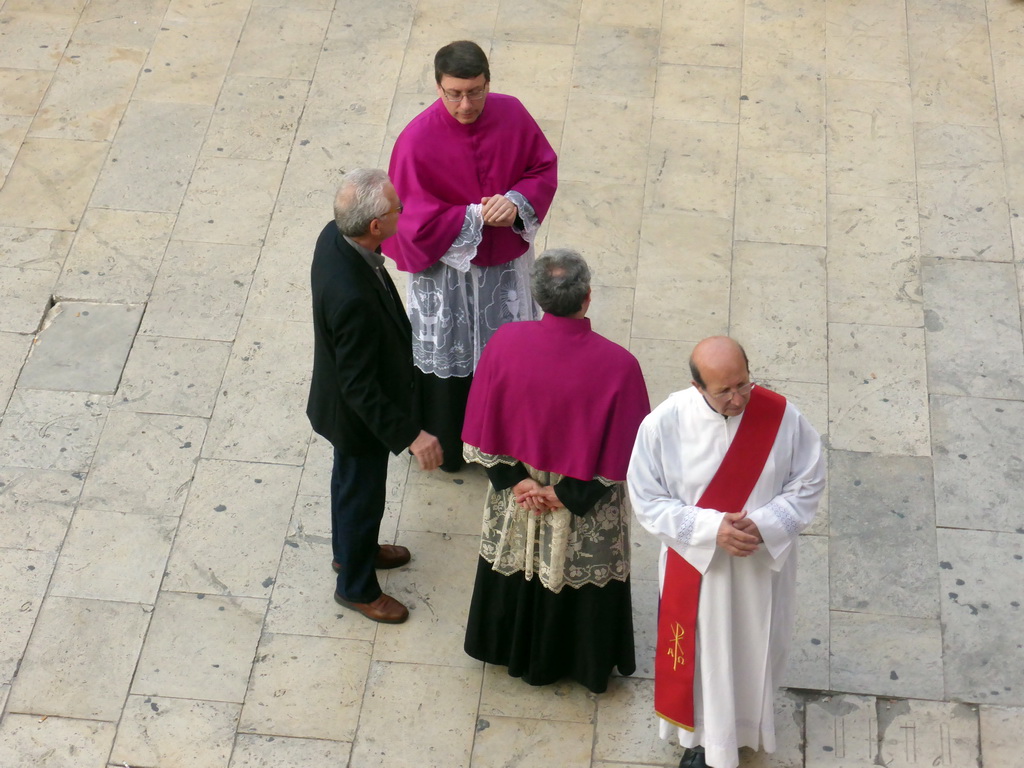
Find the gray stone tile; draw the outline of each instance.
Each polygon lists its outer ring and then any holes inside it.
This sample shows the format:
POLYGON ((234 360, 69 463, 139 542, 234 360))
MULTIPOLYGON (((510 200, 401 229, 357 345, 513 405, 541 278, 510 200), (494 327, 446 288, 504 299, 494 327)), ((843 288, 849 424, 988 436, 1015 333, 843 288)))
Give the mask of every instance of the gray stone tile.
POLYGON ((239 734, 236 739, 229 768, 305 768, 318 765, 347 765, 351 750, 351 743, 321 740, 286 738, 271 736, 239 734))
MULTIPOLYGON (((277 202, 281 206, 314 208, 321 213, 324 224, 331 218, 334 195, 344 173, 354 168, 378 165, 377 159, 380 155, 385 131, 384 126, 359 122, 343 123, 336 118, 321 120, 303 119, 300 123, 281 186, 277 202)), ((310 253, 318 232, 309 232, 309 244, 305 250, 310 253)), ((387 168, 386 156, 379 164, 387 168)))
POLYGON ((472 762, 473 768, 499 768, 507 766, 510 755, 523 756, 516 762, 524 768, 539 768, 556 764, 565 768, 590 768, 594 726, 589 724, 560 722, 536 718, 515 718, 499 716, 481 717, 477 725, 477 736, 473 739, 472 762))
POLYGON ((727 332, 732 254, 732 223, 728 218, 648 213, 644 216, 637 272, 636 298, 633 312, 632 338, 696 341, 708 336, 727 332), (677 251, 665 245, 683 237, 685 245, 677 251))
POLYGON ((77 15, 68 13, 62 14, 40 13, 14 9, 9 6, 0 10, 0 67, 31 70, 55 70, 60 62, 63 51, 77 22, 77 15))
POLYGON ((757 356, 759 375, 786 380, 827 383, 827 345, 825 252, 824 248, 764 243, 738 242, 733 249, 730 334, 739 340, 757 356))
POLYGON ((920 216, 921 251, 923 256, 948 257, 990 261, 1012 261, 1012 250, 1001 146, 997 129, 985 126, 929 124, 918 123, 914 132, 918 182, 918 201, 920 216))
POLYGON ((945 527, 976 529, 1019 533, 1024 527, 1024 514, 1018 502, 1021 479, 1020 459, 1017 455, 1024 423, 1024 404, 1012 401, 936 396, 931 399, 937 525, 945 527))
POLYGON ((331 15, 330 11, 296 7, 256 6, 248 15, 229 70, 232 75, 274 78, 286 78, 308 81, 312 78, 331 15), (274 56, 267 56, 267 50, 273 48, 274 56))
POLYGON ((0 266, 0 332, 8 332, 22 334, 34 334, 40 326, 52 298, 53 287, 59 273, 59 269, 50 270, 0 266))
POLYGON ((482 669, 460 669, 422 664, 393 664, 375 660, 369 670, 358 732, 352 750, 353 765, 426 763, 454 768, 469 768, 471 751, 478 726, 476 713, 480 694, 482 669), (402 732, 403 738, 395 739, 395 732, 402 732))
POLYGON ((917 210, 914 198, 902 199, 830 194, 828 209, 828 242, 826 262, 828 271, 828 317, 831 322, 855 323, 867 318, 878 324, 917 327, 923 325, 923 311, 917 210))
POLYGON ((0 473, 0 548, 6 548, 56 553, 60 549, 81 490, 84 474, 61 471, 3 467, 0 473))
POLYGON ((206 430, 206 420, 197 418, 116 411, 108 415, 82 495, 80 503, 87 508, 148 515, 180 515, 196 466, 206 430))
POLYGON ((943 627, 947 624, 938 620, 865 613, 851 613, 832 610, 830 621, 831 685, 833 690, 898 697, 943 699, 943 627))
POLYGON ((829 541, 827 536, 802 535, 799 539, 796 604, 796 617, 787 670, 781 683, 790 687, 805 689, 830 690, 829 575, 829 541))
POLYGON ((4 182, 15 160, 18 151, 28 131, 31 119, 27 117, 0 115, 0 183, 4 182))
POLYGON ((105 45, 71 42, 67 48, 32 124, 30 134, 34 137, 73 139, 89 141, 109 141, 113 139, 125 110, 146 56, 143 50, 105 45))
POLYGON ((653 695, 653 680, 622 678, 613 678, 606 693, 598 698, 597 724, 593 759, 650 765, 668 765, 678 761, 682 751, 674 742, 664 741, 658 736, 658 723, 660 719, 654 714, 653 695))
POLYGON ((785 152, 822 153, 825 149, 825 82, 818 74, 772 68, 762 71, 758 66, 743 67, 742 88, 743 99, 740 103, 739 142, 742 147, 785 152))
POLYGON ((0 723, 0 764, 13 766, 20 765, 41 766, 45 768, 81 768, 85 766, 103 766, 106 762, 115 736, 116 724, 111 722, 53 717, 40 717, 36 714, 18 714, 8 713, 0 723))
POLYGON ((658 35, 657 29, 634 26, 612 26, 613 20, 606 16, 596 25, 581 23, 575 45, 572 72, 572 88, 584 92, 597 92, 625 98, 654 98, 657 69, 658 35), (609 61, 615 61, 615 77, 609 78, 607 67, 609 61))
POLYGON ((592 283, 596 285, 623 286, 635 286, 642 214, 643 188, 639 186, 586 184, 575 182, 561 182, 548 218, 548 247, 569 247, 579 251, 587 261, 592 273, 592 283))
POLYGON ((735 124, 680 121, 655 119, 653 123, 648 158, 645 210, 649 212, 670 212, 696 214, 708 217, 731 218, 735 207, 736 183, 737 129, 735 124))
POLYGON ((940 528, 938 534, 944 655, 946 674, 946 699, 1010 706, 1024 706, 1024 670, 1018 665, 1005 662, 1019 654, 1019 639, 1024 629, 1020 606, 1022 599, 1020 584, 1024 583, 1024 545, 1017 534, 959 530, 940 528))
POLYGON ((479 715, 484 718, 497 717, 532 718, 543 720, 593 725, 596 712, 596 697, 589 693, 583 686, 568 680, 545 686, 533 686, 509 675, 505 667, 484 664, 483 684, 480 695, 479 715))
POLYGON ((494 25, 494 36, 500 39, 529 42, 567 44, 571 45, 576 41, 578 30, 578 21, 582 0, 520 0, 516 2, 501 0, 494 25))
POLYGON ((996 122, 996 97, 993 79, 992 55, 986 23, 944 19, 940 21, 929 21, 910 15, 908 19, 909 56, 913 91, 915 120, 921 123, 944 123, 994 126, 996 122))
POLYGON ((92 208, 87 210, 54 291, 58 300, 114 302, 144 302, 149 298, 175 219, 172 214, 92 208))
POLYGON ((597 333, 602 335, 623 347, 628 347, 631 336, 631 320, 632 310, 635 304, 635 292, 633 288, 605 286, 594 283, 592 287, 592 304, 587 316, 592 322, 592 329, 597 333))
POLYGON ((740 67, 743 43, 744 1, 734 0, 723 3, 710 0, 664 0, 661 31, 660 61, 665 63, 688 64, 705 66, 740 67))
POLYGON ((245 697, 253 656, 260 638, 261 627, 267 604, 266 600, 164 591, 160 594, 152 613, 151 625, 141 652, 131 692, 140 695, 241 703, 245 697))
POLYGON ((341 40, 332 38, 329 32, 319 58, 302 114, 303 120, 320 123, 334 122, 386 125, 392 105, 393 85, 397 80, 405 53, 404 41, 379 39, 373 37, 341 40), (368 83, 378 83, 380 87, 366 87, 368 83))
MULTIPOLYGON (((253 733, 309 739, 332 739, 352 742, 360 716, 372 645, 361 641, 282 634, 264 634, 259 646, 238 729, 240 733, 253 733)), ((432 696, 442 694, 438 686, 429 688, 432 696)), ((421 697, 415 697, 416 705, 427 704, 421 697)))
POLYGON ((659 67, 654 106, 654 118, 669 120, 738 124, 740 109, 740 71, 732 67, 714 67, 661 63, 659 67))
POLYGON ((657 624, 659 593, 659 584, 656 569, 653 578, 642 579, 635 575, 631 579, 631 595, 633 607, 634 641, 636 669, 632 679, 653 679, 656 654, 657 624))
POLYGON ((116 391, 121 374, 144 311, 144 304, 112 304, 68 301, 55 304, 49 311, 19 378, 19 387, 70 392, 91 392, 111 395, 116 391))
POLYGON ((831 509, 830 570, 831 608, 838 610, 921 618, 938 618, 938 579, 934 566, 936 553, 935 518, 931 460, 926 457, 888 456, 832 451, 830 455, 830 499, 831 509), (892 557, 893 542, 899 542, 899 557, 892 557))
POLYGON ((73 230, 77 228, 108 151, 107 143, 57 138, 26 138, 0 192, 0 225, 31 228, 73 230))
POLYGON ((636 327, 630 343, 630 350, 640 363, 644 376, 652 409, 663 401, 672 393, 690 386, 691 378, 687 360, 696 342, 657 339, 637 338, 636 327))
POLYGON ((404 501, 401 527, 403 531, 414 531, 479 536, 481 532, 482 516, 488 485, 483 467, 474 464, 467 466, 454 476, 440 471, 422 472, 416 467, 409 472, 404 501))
MULTIPOLYGON (((211 106, 216 102, 235 51, 235 43, 242 25, 242 18, 176 19, 172 4, 150 49, 148 58, 139 79, 133 98, 153 102, 204 105, 211 106)), ((217 7, 207 3, 186 3, 186 7, 204 10, 217 7)))
POLYGON ((494 41, 489 58, 492 73, 500 73, 500 92, 513 94, 519 99, 534 118, 539 121, 563 121, 574 70, 573 62, 575 49, 570 46, 556 44, 509 41, 494 41))
POLYGON ((146 335, 232 341, 235 337, 259 252, 258 247, 249 245, 185 242, 174 240, 169 244, 153 288, 153 293, 140 329, 140 334, 146 335))
POLYGON ((981 765, 988 766, 1012 765, 1019 757, 1020 744, 1017 736, 1024 724, 1024 709, 982 706, 979 712, 981 765))
POLYGON ((806 768, 866 768, 877 765, 876 759, 879 751, 876 699, 872 697, 849 695, 828 695, 809 699, 806 705, 806 743, 805 752, 806 768))
POLYGON ((63 470, 82 472, 87 470, 109 407, 110 396, 71 392, 55 392, 20 388, 15 390, 0 427, 0 466, 63 470))
POLYGON ((178 213, 210 119, 212 107, 183 103, 164 103, 136 100, 127 109, 105 165, 98 179, 90 201, 91 206, 130 210, 178 213))
POLYGON ((0 227, 0 267, 17 267, 26 269, 41 270, 51 273, 60 271, 73 241, 74 233, 68 231, 27 228, 0 227))
POLYGON ((829 128, 827 133, 828 161, 828 177, 827 186, 829 194, 843 194, 906 199, 916 195, 916 170, 914 163, 913 115, 908 84, 904 82, 889 83, 842 80, 830 80, 828 86, 829 128))
POLYGON ((909 768, 920 765, 981 765, 979 745, 979 720, 977 707, 959 703, 908 700, 878 702, 878 725, 882 743, 879 755, 882 764, 896 768, 909 768))
MULTIPOLYGON (((215 24, 231 24, 233 28, 240 29, 252 4, 252 0, 224 0, 220 2, 208 2, 208 0, 172 0, 166 14, 166 22, 203 22, 215 24)), ((231 40, 237 40, 236 34, 231 40)))
POLYGON ((203 451, 205 457, 299 465, 304 462, 311 430, 305 412, 311 366, 312 324, 259 319, 245 322, 240 330, 227 366, 203 451))
POLYGON ((207 157, 201 158, 192 174, 173 234, 175 239, 210 243, 227 243, 251 246, 262 246, 286 165, 279 161, 207 157))
POLYGON ((5 408, 13 391, 17 380, 21 372, 22 366, 31 348, 33 337, 27 334, 10 333, 0 332, 0 359, 6 361, 5 365, 0 369, 0 409, 5 408))
POLYGON ((755 7, 747 6, 743 26, 743 68, 755 71, 773 71, 820 76, 825 75, 825 35, 826 21, 824 4, 802 0, 755 7))
POLYGON ((51 596, 44 602, 10 694, 7 711, 98 720, 118 722, 149 620, 148 609, 137 604, 51 596))
POLYGON ((171 414, 186 416, 208 417, 212 414, 218 391, 231 351, 231 344, 227 342, 152 336, 137 336, 128 358, 112 408, 139 412, 171 414))
POLYGON ((0 630, 0 683, 9 684, 16 675, 40 608, 53 570, 55 558, 54 554, 16 549, 0 548, 0 603, 5 619, 0 630))
POLYGON ((559 180, 598 183, 635 185, 644 183, 648 158, 644 145, 634 140, 636 136, 647 136, 651 128, 653 109, 653 98, 609 96, 572 93, 569 98, 559 160, 559 180))
POLYGON ((229 76, 219 98, 202 151, 202 156, 284 161, 288 158, 309 86, 307 81, 263 77, 229 76))
POLYGON ((737 165, 735 227, 735 240, 741 240, 826 246, 825 187, 825 153, 783 152, 741 148, 737 165))
POLYGON ((910 76, 907 45, 907 15, 905 10, 883 0, 825 0, 826 26, 827 73, 829 78, 842 78, 867 81, 909 83, 910 76))
POLYGON ((277 574, 283 540, 287 530, 299 478, 299 468, 276 465, 208 460, 202 460, 198 465, 170 558, 163 589, 268 598, 277 574))
POLYGON ((145 696, 129 696, 118 729, 110 759, 113 764, 166 767, 170 768, 224 768, 231 754, 240 704, 145 696))
POLYGON ((386 582, 382 580, 383 590, 410 608, 409 621, 400 628, 380 626, 374 645, 374 658, 378 660, 466 668, 480 667, 480 663, 466 654, 463 648, 464 633, 478 557, 479 535, 458 535, 404 531, 399 532, 398 543, 408 547, 414 554, 412 562, 404 568, 388 572, 386 582))
POLYGON ((96 511, 78 508, 63 545, 51 584, 50 595, 151 604, 155 602, 178 520, 172 516, 144 516, 108 511, 96 511))
POLYGON ((832 448, 881 454, 926 455, 930 454, 925 362, 924 331, 920 329, 829 323, 829 435, 832 448))
POLYGON ((1020 399, 1024 398, 1024 355, 1021 332, 1021 311, 1014 265, 964 261, 953 259, 927 259, 922 266, 925 302, 925 322, 930 393, 1020 399))
POLYGON ((169 0, 91 0, 82 11, 80 21, 71 38, 74 42, 103 44, 129 48, 146 49, 151 47, 159 31, 169 0))
POLYGON ((329 209, 300 208, 279 206, 273 215, 253 278, 245 308, 246 315, 252 317, 307 322, 311 319, 311 307, 309 265, 316 238, 330 217, 329 209))

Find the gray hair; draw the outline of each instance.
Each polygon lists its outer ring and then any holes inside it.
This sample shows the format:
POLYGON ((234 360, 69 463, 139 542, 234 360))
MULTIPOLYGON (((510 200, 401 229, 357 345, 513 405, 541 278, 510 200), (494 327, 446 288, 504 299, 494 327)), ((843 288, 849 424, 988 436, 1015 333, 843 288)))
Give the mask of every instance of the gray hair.
POLYGON ((384 215, 391 205, 383 191, 390 180, 386 172, 380 169, 358 168, 349 171, 343 176, 335 197, 334 208, 335 222, 341 234, 350 237, 359 237, 365 235, 369 228, 371 221, 384 215))
POLYGON ((580 254, 574 250, 565 248, 557 248, 545 251, 536 261, 531 274, 531 288, 534 299, 546 313, 563 317, 570 316, 580 311, 590 290, 591 273, 587 264, 580 254))

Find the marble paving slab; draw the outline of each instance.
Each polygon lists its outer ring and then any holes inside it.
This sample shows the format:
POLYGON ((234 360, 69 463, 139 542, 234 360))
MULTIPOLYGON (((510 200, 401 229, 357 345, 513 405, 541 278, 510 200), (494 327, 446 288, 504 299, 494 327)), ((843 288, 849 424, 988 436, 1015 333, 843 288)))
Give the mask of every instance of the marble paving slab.
POLYGON ((248 316, 303 322, 311 321, 310 264, 316 239, 331 217, 330 208, 326 205, 319 209, 278 205, 273 215, 248 294, 244 311, 248 316))
MULTIPOLYGON (((176 20, 169 11, 154 41, 136 87, 134 98, 143 101, 212 106, 217 100, 234 53, 235 45, 223 45, 224 40, 236 41, 242 20, 176 20)), ((210 7, 205 3, 195 3, 196 8, 210 7)))
POLYGON ((0 606, 5 617, 0 633, 0 683, 9 684, 15 677, 47 589, 47 583, 52 575, 55 558, 54 554, 7 548, 0 550, 0 606))
POLYGON ((1007 706, 1024 706, 1024 669, 1007 661, 1020 655, 1019 639, 1024 629, 1024 620, 1020 609, 1024 579, 1024 545, 1019 534, 947 529, 938 529, 938 541, 945 668, 945 695, 951 699, 1007 706))
POLYGON ((826 28, 827 73, 829 78, 909 84, 910 75, 907 45, 907 16, 905 8, 885 0, 825 0, 826 28))
POLYGON ((558 722, 544 719, 489 716, 478 718, 472 753, 472 768, 503 768, 508 765, 510 756, 519 757, 515 764, 524 768, 542 768, 556 764, 565 768, 590 768, 594 726, 589 724, 558 722))
POLYGON ((1009 708, 982 706, 979 710, 979 722, 982 765, 990 766, 1011 765, 1019 758, 1020 743, 1017 736, 1024 725, 1024 711, 1019 708, 1009 708))
POLYGON ((59 274, 59 268, 27 269, 19 267, 0 267, 0 331, 22 334, 34 334, 39 328, 52 301, 53 287, 59 274))
POLYGON ((0 475, 0 548, 56 553, 60 548, 69 524, 82 487, 84 473, 7 467, 1 467, 0 475))
POLYGON ((72 35, 72 40, 81 43, 94 43, 146 50, 150 48, 158 33, 170 0, 112 0, 100 1, 94 0, 83 7, 79 24, 72 35))
POLYGON ((1021 470, 1018 446, 1024 425, 1024 404, 1011 401, 939 396, 931 398, 936 510, 936 520, 939 526, 1020 533, 1024 526, 1024 512, 1018 503, 1021 478, 1021 470))
POLYGON ((124 715, 119 725, 110 758, 113 764, 167 768, 225 768, 232 751, 240 705, 233 703, 147 696, 128 696, 124 715))
POLYGON ((775 733, 778 747, 774 753, 753 750, 749 748, 741 748, 740 753, 741 765, 745 768, 804 768, 803 754, 805 723, 805 705, 803 697, 794 692, 782 690, 775 695, 775 733))
POLYGON ((781 683, 789 687, 817 690, 830 690, 830 639, 829 582, 830 557, 828 536, 802 535, 799 539, 797 581, 795 623, 787 670, 781 683))
POLYGON ((150 628, 142 648, 130 693, 141 695, 241 703, 245 697, 254 653, 260 638, 267 600, 162 591, 153 607, 150 628), (179 662, 183 659, 188 659, 187 665, 179 662))
POLYGON ((47 768, 81 768, 85 766, 102 766, 106 763, 115 735, 115 723, 89 720, 8 713, 0 724, 0 764, 13 766, 20 765, 41 765, 47 768))
POLYGON ((549 120, 564 121, 567 98, 570 91, 574 67, 574 51, 570 46, 545 43, 532 43, 512 41, 494 41, 489 58, 492 72, 500 75, 500 83, 495 87, 503 93, 515 94, 534 118, 539 121, 549 120))
POLYGON ((203 156, 268 160, 287 160, 310 84, 306 81, 264 77, 230 76, 226 81, 214 112, 202 151, 203 156))
POLYGON ((648 160, 645 211, 686 213, 730 219, 736 204, 737 142, 737 125, 733 124, 654 119, 651 129, 651 143, 648 160))
POLYGON ((581 10, 582 0, 522 0, 516 3, 500 2, 494 22, 494 34, 496 38, 516 41, 563 44, 572 45, 576 40, 578 28, 578 17, 581 10))
POLYGON ((76 392, 91 392, 111 395, 116 391, 121 374, 144 311, 144 305, 62 301, 55 304, 49 311, 19 378, 19 387, 76 392))
POLYGON ((25 467, 83 472, 87 470, 109 407, 110 397, 87 393, 38 390, 17 388, 12 396, 0 427, 0 466, 25 467))
POLYGON ((831 607, 838 610, 907 617, 936 618, 939 612, 938 577, 934 565, 936 557, 935 518, 931 460, 926 457, 882 456, 833 450, 830 457, 830 496, 829 583, 831 607), (899 541, 900 556, 894 559, 888 544, 899 541))
POLYGON ((597 724, 593 755, 595 760, 660 765, 669 765, 681 758, 682 750, 675 743, 662 740, 658 734, 658 719, 653 710, 653 680, 622 678, 613 678, 606 693, 598 698, 597 724))
POLYGON ((11 7, 0 8, 0 18, 3 22, 0 27, 0 67, 20 69, 54 71, 62 58, 62 53, 78 20, 75 14, 56 14, 32 13, 25 9, 15 10, 11 7))
POLYGON ((363 38, 339 40, 332 38, 329 32, 319 57, 302 113, 304 121, 321 123, 334 121, 386 125, 392 108, 393 89, 384 87, 376 88, 364 87, 367 82, 387 83, 392 84, 397 82, 405 51, 402 41, 363 38))
POLYGON ((127 109, 90 199, 90 206, 177 214, 211 118, 212 105, 181 103, 165 103, 134 99, 127 109))
POLYGON ((362 641, 283 634, 264 634, 259 645, 238 728, 240 733, 253 733, 309 739, 326 739, 351 742, 365 708, 361 709, 370 662, 371 644, 362 641))
POLYGON ((569 98, 559 160, 559 180, 599 183, 643 184, 646 174, 647 154, 638 143, 630 140, 637 135, 647 135, 652 121, 653 98, 610 96, 593 96, 573 92, 569 98))
POLYGON ((735 239, 740 240, 822 246, 826 245, 825 210, 825 153, 786 152, 744 148, 742 144, 738 154, 736 186, 735 239))
POLYGON ((35 623, 34 630, 11 690, 7 712, 24 713, 118 722, 150 618, 147 607, 130 603, 52 596, 46 599, 35 623))
POLYGON ((794 72, 770 68, 765 71, 747 65, 744 69, 740 99, 739 142, 742 147, 787 152, 822 153, 825 149, 825 120, 826 104, 824 79, 817 73, 794 72))
POLYGON ((67 231, 13 227, 0 227, 0 267, 14 267, 51 272, 59 272, 71 247, 75 234, 67 231))
POLYGON ((905 700, 901 701, 878 701, 878 723, 881 746, 878 756, 882 764, 896 768, 910 768, 921 765, 940 765, 959 766, 980 765, 978 707, 961 703, 905 700))
POLYGON ((1021 310, 1013 265, 948 259, 925 259, 922 265, 925 305, 925 322, 930 393, 1019 400, 1024 398, 1024 352, 1021 333, 1021 310))
POLYGON ((630 679, 653 679, 656 654, 659 585, 656 571, 653 579, 642 579, 631 575, 631 594, 633 613, 634 648, 636 669, 630 679))
POLYGON ((664 63, 659 65, 654 105, 654 118, 675 121, 693 121, 730 124, 738 124, 741 104, 740 73, 737 68, 723 66, 715 67, 664 63))
POLYGON ((251 734, 239 734, 236 738, 229 768, 306 768, 319 765, 346 765, 350 755, 351 742, 289 738, 251 734))
POLYGON ((947 19, 931 21, 910 16, 908 20, 908 46, 914 102, 915 118, 918 122, 993 126, 996 122, 996 106, 991 53, 987 25, 981 22, 947 19))
POLYGON ((541 720, 589 724, 594 724, 597 698, 582 686, 568 680, 545 686, 533 686, 509 675, 505 667, 484 664, 484 673, 480 699, 479 714, 483 717, 535 718, 541 720))
POLYGON ((279 465, 202 459, 198 464, 167 567, 163 589, 266 598, 270 595, 275 580, 299 478, 299 468, 279 465))
POLYGON ((0 369, 0 407, 6 407, 14 388, 24 362, 31 348, 33 337, 28 334, 24 334, 0 332, 0 358, 7 363, 0 369))
POLYGON ((806 768, 866 768, 877 765, 876 758, 878 754, 878 720, 876 712, 876 701, 875 697, 848 695, 827 695, 808 699, 806 706, 806 768))
POLYGON ((246 19, 229 71, 231 75, 271 78, 284 78, 307 81, 312 77, 333 9, 312 9, 297 7, 255 6, 246 19), (266 52, 272 46, 276 55, 267 57, 266 52))
POLYGON ((741 61, 743 38, 743 23, 745 3, 741 0, 729 0, 722 2, 711 0, 666 0, 663 5, 661 33, 660 60, 667 63, 739 68, 741 61))
POLYGON ((481 465, 467 465, 455 475, 440 471, 422 472, 416 466, 411 468, 404 498, 401 525, 402 531, 416 531, 477 536, 481 534, 484 505, 488 490, 486 475, 481 465))

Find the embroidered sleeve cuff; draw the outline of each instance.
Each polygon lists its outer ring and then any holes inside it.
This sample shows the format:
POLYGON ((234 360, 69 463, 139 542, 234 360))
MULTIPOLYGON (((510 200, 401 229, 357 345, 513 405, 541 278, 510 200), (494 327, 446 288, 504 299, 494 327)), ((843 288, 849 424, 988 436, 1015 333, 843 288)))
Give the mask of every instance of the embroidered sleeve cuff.
POLYGON ((540 223, 535 211, 527 199, 520 193, 514 190, 510 190, 504 196, 517 206, 519 218, 522 223, 522 227, 515 226, 512 228, 528 242, 532 242, 535 234, 540 225, 540 223))
POLYGON ((477 248, 482 240, 483 229, 482 204, 472 204, 467 206, 464 222, 461 230, 450 248, 439 260, 445 263, 462 273, 469 271, 471 261, 476 256, 477 248))

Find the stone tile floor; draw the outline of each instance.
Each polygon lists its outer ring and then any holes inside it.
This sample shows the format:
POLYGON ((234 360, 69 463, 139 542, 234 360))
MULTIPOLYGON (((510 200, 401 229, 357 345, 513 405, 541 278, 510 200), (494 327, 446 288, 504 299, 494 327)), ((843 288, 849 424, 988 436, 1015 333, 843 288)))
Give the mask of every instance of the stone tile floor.
POLYGON ((595 267, 594 325, 641 358, 655 403, 687 384, 686 355, 701 336, 729 332, 747 344, 756 377, 788 393, 828 439, 830 498, 803 543, 800 613, 787 689, 779 698, 780 752, 742 757, 746 768, 856 768, 875 765, 1017 768, 1024 717, 1024 506, 1021 502, 1024 375, 1020 296, 1024 285, 1024 7, 1020 0, 13 0, 0 5, 0 768, 377 766, 629 768, 675 765, 680 750, 657 739, 651 709, 656 547, 636 533, 634 584, 639 671, 596 698, 572 683, 535 690, 461 652, 483 486, 480 472, 425 475, 394 458, 384 536, 414 549, 414 563, 389 575, 386 588, 411 605, 412 619, 401 627, 376 626, 332 604, 327 500, 329 451, 303 417, 311 344, 306 284, 309 254, 343 168, 386 164, 397 131, 432 99, 431 54, 450 39, 475 38, 491 53, 493 88, 520 96, 560 151, 560 189, 539 244, 579 247, 595 267))

